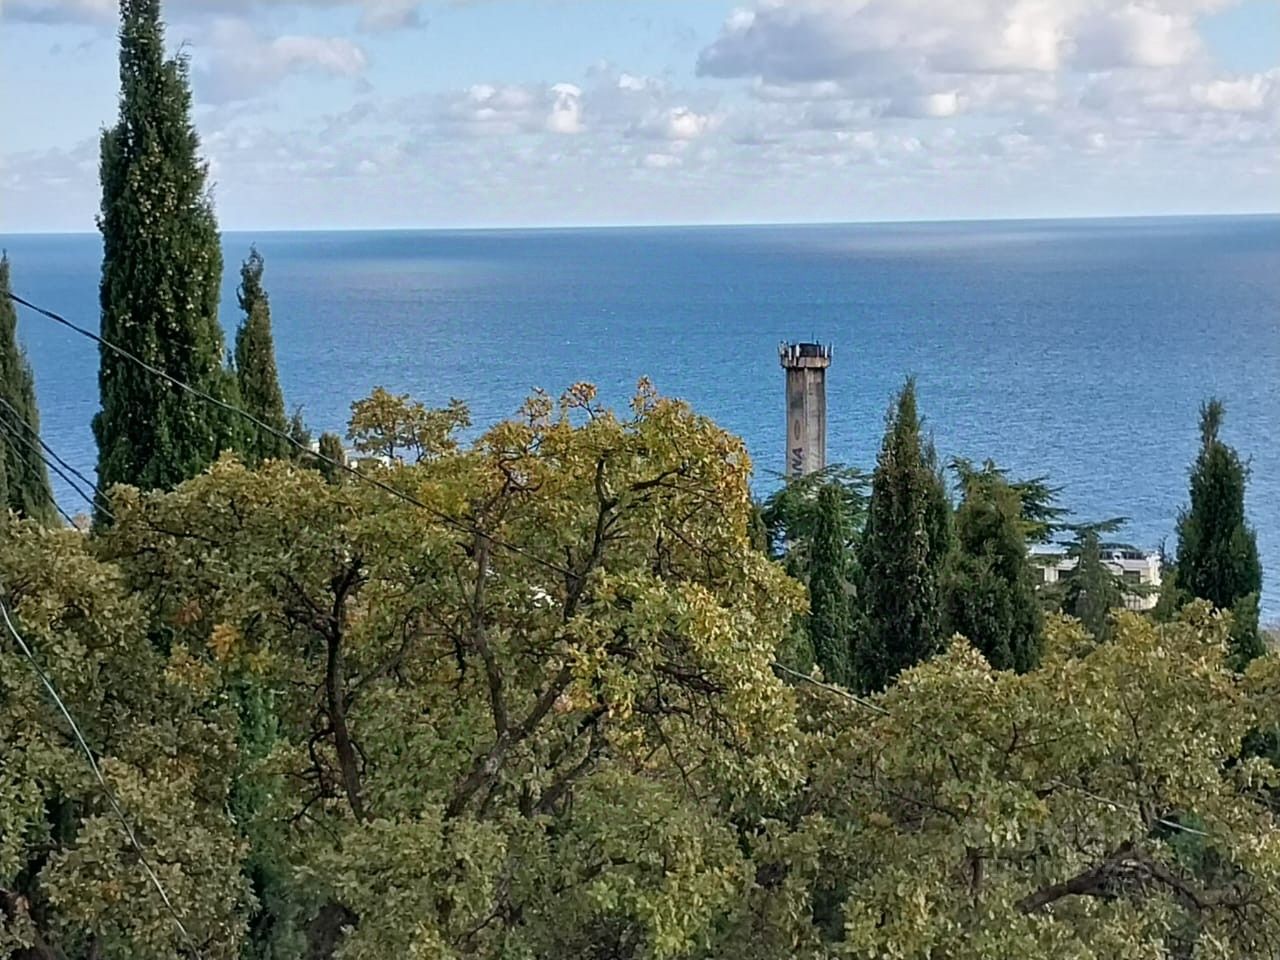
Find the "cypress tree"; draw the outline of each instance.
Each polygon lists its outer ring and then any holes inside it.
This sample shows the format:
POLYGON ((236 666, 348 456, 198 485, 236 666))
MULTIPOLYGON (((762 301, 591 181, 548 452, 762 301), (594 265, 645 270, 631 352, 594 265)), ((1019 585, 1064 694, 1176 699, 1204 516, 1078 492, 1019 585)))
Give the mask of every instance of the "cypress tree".
POLYGON ((7 255, 0 254, 0 397, 4 402, 0 404, 0 511, 8 509, 21 516, 48 524, 56 524, 56 510, 45 462, 30 445, 38 443, 39 417, 34 388, 34 377, 29 363, 16 337, 17 315, 10 293, 10 265, 7 255))
POLYGON ((810 601, 809 632, 815 659, 827 680, 847 685, 853 681, 851 658, 851 615, 847 573, 848 565, 847 547, 848 539, 843 496, 837 484, 829 483, 819 491, 809 563, 809 587, 810 601))
POLYGON ((1221 440, 1219 434, 1224 414, 1224 405, 1213 398, 1201 406, 1201 448, 1190 477, 1190 505, 1179 515, 1176 575, 1180 594, 1210 601, 1216 608, 1233 612, 1237 616, 1232 638, 1236 658, 1242 665, 1263 652, 1258 626, 1257 603, 1263 579, 1254 531, 1248 526, 1245 514, 1245 493, 1249 471, 1235 450, 1221 440))
POLYGON ((320 456, 327 459, 317 461, 319 470, 330 484, 338 484, 342 479, 342 471, 334 463, 344 463, 346 455, 341 438, 336 434, 329 432, 321 433, 318 444, 318 452, 320 456))
MULTIPOLYGON (((182 58, 165 59, 159 0, 121 0, 119 119, 101 138, 102 203, 99 224, 105 246, 100 291, 102 336, 178 379, 217 397, 233 397, 233 380, 222 365, 224 342, 217 315, 222 264, 216 220, 206 185, 207 167, 198 157, 199 140, 190 118, 191 102, 187 62, 182 58)), ((99 352, 101 409, 93 424, 99 450, 98 473, 102 488, 124 482, 144 488, 168 488, 202 471, 233 439, 238 428, 227 415, 104 348, 99 352)))
POLYGON ((913 380, 908 380, 889 412, 886 432, 872 480, 872 489, 863 539, 858 553, 863 623, 855 650, 855 668, 861 686, 868 691, 884 688, 903 670, 935 654, 943 644, 943 580, 951 546, 950 507, 933 448, 922 436, 913 380))
POLYGON ((1068 582, 1064 604, 1065 612, 1077 618, 1097 641, 1109 640, 1111 629, 1109 618, 1110 612, 1122 604, 1123 596, 1115 575, 1102 559, 1099 532, 1095 529, 1087 527, 1081 530, 1078 546, 1074 551, 1077 556, 1077 564, 1068 582))
MULTIPOLYGON (((241 283, 237 292, 239 305, 245 316, 235 335, 234 360, 240 403, 247 412, 282 433, 286 433, 290 427, 284 412, 284 402, 277 374, 268 298, 262 284, 264 260, 255 248, 251 247, 250 254, 241 266, 241 283)), ((248 423, 242 449, 246 462, 255 464, 267 459, 281 459, 288 456, 291 446, 283 439, 248 423)))
POLYGON ((1043 622, 1027 551, 1021 497, 991 464, 982 471, 963 474, 963 498, 955 519, 957 554, 947 588, 948 631, 962 634, 970 640, 996 669, 1027 671, 1039 664, 1043 622))

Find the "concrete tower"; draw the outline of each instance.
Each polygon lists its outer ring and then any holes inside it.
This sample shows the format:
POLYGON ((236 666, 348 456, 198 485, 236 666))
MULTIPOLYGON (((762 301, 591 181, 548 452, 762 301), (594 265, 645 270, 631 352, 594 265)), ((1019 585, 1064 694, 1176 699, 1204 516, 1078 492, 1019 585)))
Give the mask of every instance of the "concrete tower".
POLYGON ((783 343, 779 346, 780 362, 786 373, 787 429, 786 471, 787 477, 800 476, 823 469, 826 465, 826 419, 825 376, 832 359, 831 346, 815 343, 783 343))

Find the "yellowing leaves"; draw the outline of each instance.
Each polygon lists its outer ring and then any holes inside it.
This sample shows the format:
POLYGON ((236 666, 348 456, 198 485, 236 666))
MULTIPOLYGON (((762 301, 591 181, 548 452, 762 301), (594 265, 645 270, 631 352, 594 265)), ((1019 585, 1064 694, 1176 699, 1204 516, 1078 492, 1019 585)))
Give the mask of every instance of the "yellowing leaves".
POLYGON ((220 663, 226 663, 234 657, 242 641, 242 636, 238 628, 229 623, 221 622, 213 626, 208 643, 210 650, 220 663))

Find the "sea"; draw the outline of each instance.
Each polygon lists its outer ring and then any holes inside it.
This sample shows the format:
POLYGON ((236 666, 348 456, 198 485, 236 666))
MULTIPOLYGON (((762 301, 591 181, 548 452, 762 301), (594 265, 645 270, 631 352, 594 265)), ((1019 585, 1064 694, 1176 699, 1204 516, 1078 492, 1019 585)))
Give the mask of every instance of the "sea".
MULTIPOLYGON (((289 408, 300 407, 313 431, 344 429, 351 402, 380 385, 436 405, 457 397, 469 403, 477 430, 511 414, 534 387, 557 394, 576 381, 591 381, 611 405, 624 405, 642 375, 747 440, 759 494, 777 487, 785 456, 784 379, 776 348, 785 339, 830 343, 828 460, 871 469, 891 399, 908 375, 916 378, 923 414, 942 458, 991 459, 1015 477, 1046 476, 1078 520, 1128 517, 1120 538, 1146 549, 1172 548, 1198 442, 1198 407, 1210 395, 1226 402, 1225 438, 1251 463, 1248 509, 1265 565, 1264 620, 1280 617, 1280 216, 1090 220, 639 228, 225 233, 222 318, 229 337, 237 322, 237 267, 254 243, 265 258, 280 375, 289 408)), ((98 403, 96 345, 24 310, 19 327, 35 371, 45 440, 67 461, 91 473, 96 453, 89 425, 98 403)), ((0 235, 11 259, 14 292, 96 330, 101 247, 98 235, 0 235)), ((55 483, 67 510, 83 509, 65 482, 55 483)))

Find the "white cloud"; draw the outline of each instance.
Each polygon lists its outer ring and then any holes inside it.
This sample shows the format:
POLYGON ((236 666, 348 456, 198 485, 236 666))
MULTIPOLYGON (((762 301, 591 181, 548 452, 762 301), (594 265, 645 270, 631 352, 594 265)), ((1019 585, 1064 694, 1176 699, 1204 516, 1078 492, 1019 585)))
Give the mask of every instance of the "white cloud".
POLYGON ((1280 86, 1280 70, 1255 75, 1231 80, 1215 80, 1207 83, 1197 84, 1192 87, 1192 95, 1200 103, 1215 110, 1240 113, 1250 113, 1262 110, 1280 86))
POLYGON ((955 116, 962 110, 962 99, 958 91, 953 90, 920 96, 895 99, 886 107, 884 114, 891 116, 923 118, 942 118, 955 116))
MULTIPOLYGON (((171 18, 188 17, 200 15, 241 15, 283 8, 329 8, 350 7, 360 12, 359 24, 362 29, 373 30, 395 29, 418 26, 424 22, 421 14, 422 0, 179 0, 166 5, 165 14, 171 18)), ((115 20, 118 10, 118 0, 3 0, 4 19, 14 22, 76 22, 92 24, 108 23, 115 20)))
POLYGON ((710 114, 698 112, 685 105, 679 105, 649 112, 630 127, 632 133, 643 137, 673 141, 689 141, 697 139, 710 131, 715 126, 715 118, 710 114))
POLYGON ((561 134, 577 134, 583 131, 582 112, 582 90, 578 86, 567 83, 557 83, 551 89, 554 100, 545 121, 545 127, 549 132, 561 134))
POLYGON ((1221 0, 1150 0, 1117 4, 1116 0, 769 0, 760 0, 753 10, 737 12, 727 19, 718 38, 701 52, 698 64, 700 74, 717 77, 755 77, 770 85, 837 83, 844 90, 901 93, 897 88, 929 75, 1004 73, 1053 73, 1064 69, 1174 66, 1194 58, 1202 48, 1193 17, 1221 0))
POLYGON ((657 170, 664 170, 682 165, 681 157, 666 153, 648 153, 641 158, 640 165, 646 169, 657 170))
POLYGON ((368 59, 363 49, 347 38, 295 35, 267 38, 260 35, 244 20, 217 20, 209 32, 207 42, 195 48, 193 86, 198 99, 210 103, 223 103, 257 97, 291 74, 309 72, 353 79, 363 74, 368 66, 368 59))
POLYGON ((1163 11, 1146 5, 1130 4, 1083 19, 1079 25, 1074 40, 1073 63, 1084 68, 1099 69, 1134 67, 1172 67, 1189 61, 1201 50, 1201 42, 1190 13, 1163 11))

